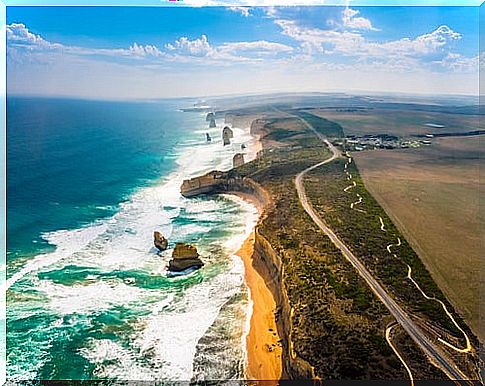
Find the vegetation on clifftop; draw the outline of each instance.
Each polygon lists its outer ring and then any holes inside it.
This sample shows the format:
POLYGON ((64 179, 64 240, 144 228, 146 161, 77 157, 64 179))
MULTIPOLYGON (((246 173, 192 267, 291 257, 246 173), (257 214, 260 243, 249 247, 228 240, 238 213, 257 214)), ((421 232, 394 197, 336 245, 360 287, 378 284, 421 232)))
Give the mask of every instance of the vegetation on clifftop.
MULTIPOLYGON (((376 298, 352 266, 319 228, 311 220, 300 205, 294 183, 296 174, 308 167, 329 157, 329 151, 312 132, 301 125, 289 125, 291 118, 282 118, 279 126, 278 119, 272 118, 265 127, 264 141, 269 134, 271 142, 278 141, 272 148, 264 150, 261 157, 232 171, 240 176, 249 177, 260 184, 271 196, 273 203, 267 210, 264 219, 258 226, 259 233, 267 239, 283 263, 282 281, 293 313, 291 336, 295 352, 314 367, 315 374, 323 379, 406 379, 406 371, 385 340, 385 328, 393 319, 381 302, 376 298)), ((413 347, 412 341, 406 335, 400 338, 411 348, 408 356, 416 376, 429 379, 443 379, 443 374, 428 362, 420 352, 413 347)))

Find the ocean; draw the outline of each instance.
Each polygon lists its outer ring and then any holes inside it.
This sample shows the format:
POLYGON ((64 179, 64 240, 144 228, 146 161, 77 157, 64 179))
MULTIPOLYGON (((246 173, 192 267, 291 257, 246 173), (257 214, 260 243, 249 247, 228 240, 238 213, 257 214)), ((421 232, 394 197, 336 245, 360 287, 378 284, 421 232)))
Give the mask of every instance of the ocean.
POLYGON ((7 377, 11 381, 30 379, 82 379, 157 380, 234 379, 243 378, 245 330, 247 323, 248 304, 242 261, 235 254, 257 220, 257 211, 253 206, 233 196, 182 198, 179 189, 183 180, 214 169, 227 170, 231 168, 233 156, 244 142, 249 153, 255 146, 247 128, 234 128, 234 140, 230 146, 222 146, 222 118, 215 129, 208 129, 203 112, 182 112, 178 108, 192 105, 189 100, 153 102, 114 102, 14 97, 7 100, 7 377), (175 242, 195 243, 206 266, 192 274, 175 278, 167 277, 166 267, 175 242), (169 250, 159 254, 153 246, 153 233, 160 230, 170 241, 169 250), (211 133, 212 142, 206 142, 205 132, 211 133))

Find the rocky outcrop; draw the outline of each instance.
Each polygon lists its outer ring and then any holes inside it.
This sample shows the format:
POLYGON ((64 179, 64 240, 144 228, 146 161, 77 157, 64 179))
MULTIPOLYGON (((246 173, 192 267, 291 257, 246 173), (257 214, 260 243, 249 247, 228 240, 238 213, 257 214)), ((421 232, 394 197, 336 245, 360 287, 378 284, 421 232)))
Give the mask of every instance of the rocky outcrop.
POLYGON ((270 201, 268 194, 261 186, 248 177, 240 177, 238 174, 231 171, 227 172, 213 171, 206 175, 183 181, 181 188, 181 194, 185 197, 193 197, 202 194, 209 194, 230 193, 242 195, 255 202, 258 206, 263 207, 270 201))
POLYGON ((216 123, 215 119, 211 119, 209 124, 209 128, 214 128, 216 127, 216 123))
POLYGON ((154 243, 155 247, 161 251, 165 251, 168 247, 168 241, 160 232, 156 231, 155 231, 153 237, 154 235, 154 243))
POLYGON ((209 112, 206 116, 206 122, 208 122, 212 120, 215 120, 215 114, 213 112, 209 112))
POLYGON ((230 144, 230 139, 234 138, 233 137, 233 132, 227 125, 223 130, 222 132, 223 144, 225 146, 230 144))
POLYGON ((226 137, 230 139, 232 139, 234 135, 233 136, 233 132, 231 128, 227 126, 224 126, 222 134, 223 138, 226 137))
POLYGON ((233 160, 233 168, 236 168, 240 166, 244 165, 244 154, 242 153, 238 153, 234 155, 233 160))
POLYGON ((185 197, 191 197, 196 196, 202 194, 207 194, 214 193, 218 189, 218 185, 224 182, 222 180, 226 178, 225 173, 218 171, 213 171, 205 175, 188 180, 184 180, 181 187, 181 194, 185 197))
POLYGON ((211 142, 211 138, 209 134, 210 133, 206 133, 206 140, 207 142, 211 142))
POLYGON ((169 266, 168 268, 170 271, 177 272, 183 271, 190 268, 201 268, 204 264, 200 258, 196 247, 185 243, 177 243, 175 248, 172 254, 172 260, 169 261, 169 266))

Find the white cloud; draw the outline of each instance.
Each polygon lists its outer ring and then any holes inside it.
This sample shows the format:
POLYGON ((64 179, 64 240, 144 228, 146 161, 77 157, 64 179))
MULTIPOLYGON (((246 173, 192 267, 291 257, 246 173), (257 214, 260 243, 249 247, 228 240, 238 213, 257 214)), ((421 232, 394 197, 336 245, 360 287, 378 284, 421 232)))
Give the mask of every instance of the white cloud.
POLYGON ((369 41, 361 32, 349 31, 327 30, 299 26, 294 20, 277 19, 275 22, 281 29, 284 34, 301 43, 302 48, 306 53, 312 50, 322 53, 334 53, 349 56, 353 56, 367 58, 424 57, 439 53, 446 55, 446 51, 454 41, 461 39, 461 34, 444 25, 439 27, 430 33, 421 35, 413 39, 409 38, 404 38, 397 40, 383 42, 369 41))
POLYGON ((373 26, 370 20, 361 16, 357 16, 360 12, 356 10, 346 7, 342 13, 342 20, 344 28, 356 30, 367 30, 378 31, 373 26))
POLYGON ((446 25, 442 25, 430 33, 421 35, 413 39, 407 38, 381 43, 368 43, 362 48, 370 55, 378 56, 395 55, 403 55, 424 56, 434 54, 444 50, 450 46, 450 44, 462 38, 461 34, 456 32, 446 25))
POLYGON ((231 6, 233 7, 229 7, 228 9, 234 12, 240 13, 241 15, 245 17, 249 17, 251 15, 250 11, 251 9, 250 7, 236 6, 231 6))
POLYGON ((150 57, 148 56, 158 57, 163 56, 163 54, 158 48, 153 45, 139 45, 135 42, 132 46, 130 46, 128 51, 135 56, 142 57, 150 57))
POLYGON ((324 30, 316 28, 300 27, 295 21, 291 20, 278 19, 274 22, 282 28, 282 32, 293 39, 300 42, 305 52, 310 53, 314 51, 322 53, 329 53, 335 51, 341 53, 354 53, 362 47, 365 43, 364 37, 358 33, 346 31, 324 30))
POLYGON ((166 44, 166 48, 171 55, 172 60, 178 60, 187 62, 193 59, 193 63, 215 63, 228 64, 232 62, 247 62, 260 63, 262 60, 261 56, 267 57, 272 55, 275 56, 282 53, 289 53, 293 51, 293 47, 279 43, 262 40, 249 42, 250 41, 234 42, 224 43, 218 46, 212 46, 209 41, 206 35, 203 35, 199 38, 192 40, 186 37, 181 37, 173 43, 166 44), (194 59, 199 59, 199 61, 194 61, 194 59))
POLYGON ((24 24, 18 23, 13 23, 6 26, 7 39, 9 42, 31 44, 33 45, 38 44, 43 44, 47 43, 43 38, 30 32, 24 24))
POLYGON ((450 69, 457 72, 477 72, 479 68, 480 63, 478 55, 474 57, 466 57, 460 54, 449 52, 441 61, 433 62, 437 65, 441 65, 445 68, 450 69))
POLYGON ((209 45, 208 39, 206 35, 202 35, 201 37, 194 40, 191 40, 186 37, 182 37, 176 40, 174 44, 166 44, 166 48, 170 51, 176 52, 180 54, 187 54, 193 56, 209 56, 214 53, 214 49, 209 45))
POLYGON ((242 51, 255 53, 258 52, 265 52, 270 54, 274 54, 286 52, 292 52, 293 48, 287 45, 279 43, 272 42, 261 40, 262 41, 243 42, 239 42, 225 43, 219 47, 220 51, 225 52, 233 53, 242 51))

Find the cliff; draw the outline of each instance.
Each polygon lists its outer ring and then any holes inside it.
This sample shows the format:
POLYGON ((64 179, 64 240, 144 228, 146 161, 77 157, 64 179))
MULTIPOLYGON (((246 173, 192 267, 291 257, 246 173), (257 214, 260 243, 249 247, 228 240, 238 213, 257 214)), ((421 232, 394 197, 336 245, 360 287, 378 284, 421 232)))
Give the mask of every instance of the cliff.
POLYGON ((255 239, 253 259, 253 265, 257 272, 263 277, 275 300, 277 310, 275 316, 279 336, 282 340, 283 351, 282 355, 283 379, 315 379, 313 368, 305 361, 297 356, 293 349, 291 341, 292 317, 292 312, 283 278, 283 268, 281 259, 267 240, 258 232, 266 215, 267 209, 274 205, 267 191, 249 177, 240 177, 234 171, 224 172, 214 171, 203 176, 184 181, 181 188, 182 196, 191 197, 201 194, 212 194, 229 193, 238 195, 250 200, 259 207, 262 214, 255 230, 255 239))
POLYGON ((188 180, 184 180, 181 187, 181 195, 188 198, 203 194, 213 194, 230 193, 242 196, 247 199, 253 202, 260 208, 265 207, 270 201, 269 195, 261 186, 248 177, 241 177, 232 171, 227 172, 213 171, 205 175, 188 180))
POLYGON ((261 223, 261 219, 255 230, 255 239, 253 259, 253 265, 256 270, 264 279, 275 300, 277 306, 277 310, 275 316, 278 333, 282 341, 282 362, 283 370, 282 379, 315 379, 313 367, 307 362, 297 356, 293 348, 293 344, 291 335, 292 327, 292 310, 289 302, 283 277, 283 268, 281 259, 266 238, 260 234, 259 229, 261 223))

